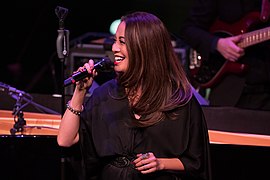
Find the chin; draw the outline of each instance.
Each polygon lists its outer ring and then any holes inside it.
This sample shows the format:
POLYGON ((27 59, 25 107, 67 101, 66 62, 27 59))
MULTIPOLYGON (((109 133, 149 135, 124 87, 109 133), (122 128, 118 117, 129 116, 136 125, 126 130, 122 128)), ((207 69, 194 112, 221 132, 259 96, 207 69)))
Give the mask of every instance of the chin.
POLYGON ((121 68, 116 65, 114 67, 114 71, 117 72, 121 72, 121 68))
POLYGON ((118 67, 116 66, 115 65, 114 70, 116 73, 124 73, 126 71, 124 69, 119 67, 118 65, 118 67))

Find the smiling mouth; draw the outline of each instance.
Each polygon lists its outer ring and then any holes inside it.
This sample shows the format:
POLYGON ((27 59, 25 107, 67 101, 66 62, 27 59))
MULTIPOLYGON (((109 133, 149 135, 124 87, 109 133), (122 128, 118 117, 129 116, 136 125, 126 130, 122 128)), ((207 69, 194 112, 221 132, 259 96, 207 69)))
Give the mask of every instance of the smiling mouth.
POLYGON ((119 57, 115 57, 114 65, 115 64, 117 64, 124 60, 126 58, 119 57))

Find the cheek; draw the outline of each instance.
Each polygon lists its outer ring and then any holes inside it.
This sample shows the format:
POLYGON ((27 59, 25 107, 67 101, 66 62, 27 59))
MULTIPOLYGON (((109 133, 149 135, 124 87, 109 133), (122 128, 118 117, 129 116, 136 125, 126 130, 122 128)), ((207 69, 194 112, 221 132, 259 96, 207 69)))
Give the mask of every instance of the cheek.
POLYGON ((124 66, 122 67, 124 71, 126 71, 128 67, 128 59, 125 59, 122 65, 124 66))
POLYGON ((128 58, 128 54, 126 46, 124 46, 120 48, 121 53, 127 58, 128 58))
POLYGON ((120 67, 121 71, 125 72, 127 70, 128 66, 128 59, 123 60, 119 65, 119 69, 120 67))
POLYGON ((121 52, 125 57, 125 58, 121 63, 121 68, 124 70, 122 71, 126 71, 128 67, 129 62, 129 58, 126 46, 122 46, 124 47, 121 47, 121 52))

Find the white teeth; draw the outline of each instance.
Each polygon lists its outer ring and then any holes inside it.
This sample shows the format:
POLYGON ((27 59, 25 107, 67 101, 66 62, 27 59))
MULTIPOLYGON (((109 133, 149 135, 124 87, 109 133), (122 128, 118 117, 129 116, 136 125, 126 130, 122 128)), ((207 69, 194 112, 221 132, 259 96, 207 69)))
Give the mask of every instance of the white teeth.
POLYGON ((115 57, 115 61, 119 62, 123 60, 124 58, 119 57, 115 57))

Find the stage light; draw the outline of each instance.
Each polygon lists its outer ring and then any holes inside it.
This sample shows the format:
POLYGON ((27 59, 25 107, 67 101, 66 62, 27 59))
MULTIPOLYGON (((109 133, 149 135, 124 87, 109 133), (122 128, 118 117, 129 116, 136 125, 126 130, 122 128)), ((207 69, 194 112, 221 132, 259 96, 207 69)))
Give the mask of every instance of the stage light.
POLYGON ((117 28, 120 23, 120 19, 116 19, 118 20, 115 20, 111 23, 109 31, 110 31, 110 33, 114 35, 116 32, 117 28))

